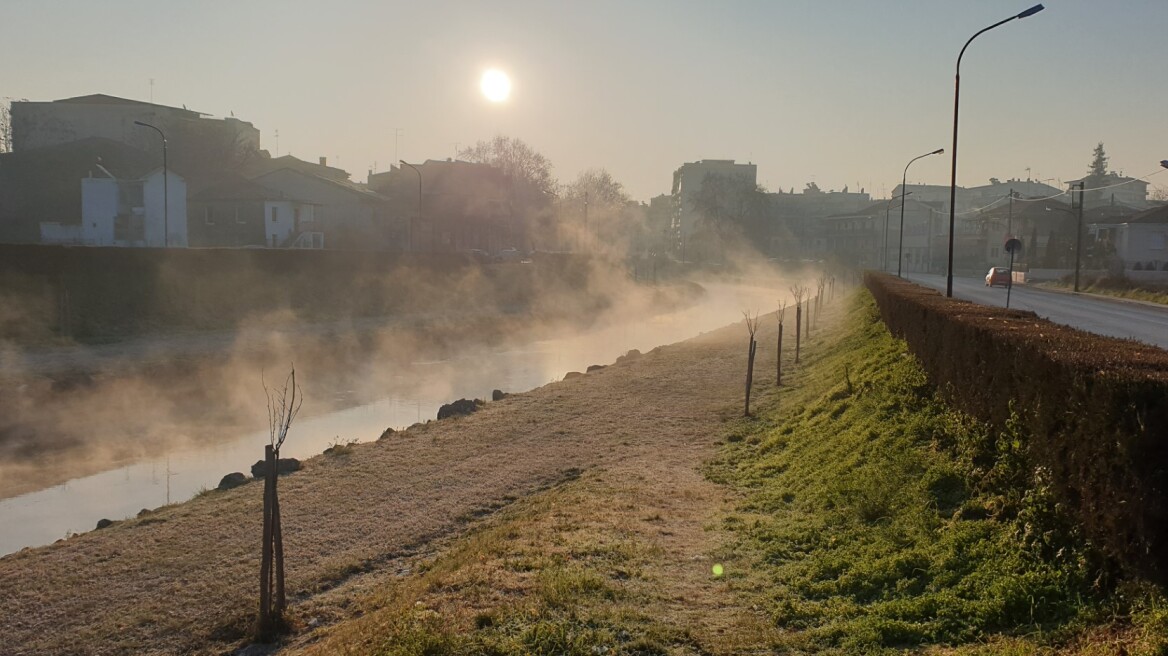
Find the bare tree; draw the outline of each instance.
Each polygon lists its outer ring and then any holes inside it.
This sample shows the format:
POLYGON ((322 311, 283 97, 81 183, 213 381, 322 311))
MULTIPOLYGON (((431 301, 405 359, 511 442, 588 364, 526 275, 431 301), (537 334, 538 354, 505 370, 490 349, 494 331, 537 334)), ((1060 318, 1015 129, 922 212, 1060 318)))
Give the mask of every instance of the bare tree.
POLYGON ((778 329, 776 359, 776 386, 780 386, 781 382, 782 368, 781 363, 782 357, 782 344, 785 313, 787 306, 787 300, 781 300, 780 308, 777 314, 778 320, 778 329))
POLYGON ((799 362, 800 355, 802 314, 803 313, 802 302, 803 298, 808 294, 808 289, 800 284, 789 287, 790 291, 795 300, 796 312, 796 333, 795 356, 795 363, 799 362))
POLYGON ((753 378, 753 369, 757 345, 755 337, 759 324, 758 313, 756 312, 753 316, 747 311, 743 311, 745 322, 749 335, 748 363, 745 387, 745 402, 744 417, 750 417, 750 400, 753 378))
POLYGON ((828 277, 826 272, 817 279, 817 289, 815 313, 816 321, 821 316, 824 298, 824 295, 828 281, 828 277))
POLYGON ((282 534, 279 503, 277 492, 279 453, 288 433, 290 426, 300 409, 303 399, 302 391, 296 382, 295 369, 293 365, 282 388, 269 388, 261 375, 261 379, 267 400, 270 434, 270 442, 265 447, 265 460, 266 464, 264 498, 263 538, 260 580, 260 608, 257 626, 257 637, 262 640, 269 638, 283 627, 286 604, 282 534))

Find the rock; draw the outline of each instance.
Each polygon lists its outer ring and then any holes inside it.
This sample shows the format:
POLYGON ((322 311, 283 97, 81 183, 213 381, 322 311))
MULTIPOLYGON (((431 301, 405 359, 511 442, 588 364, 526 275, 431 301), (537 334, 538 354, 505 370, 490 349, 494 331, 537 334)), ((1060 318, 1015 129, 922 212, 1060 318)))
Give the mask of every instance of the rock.
POLYGON ((388 438, 393 435, 396 431, 391 427, 387 427, 379 437, 378 440, 383 440, 388 438))
POLYGON ((106 528, 114 524, 113 520, 103 518, 98 521, 96 525, 96 529, 98 530, 106 528))
POLYGON ((137 517, 141 517, 146 516, 152 513, 153 511, 149 509, 145 508, 143 508, 137 513, 137 517))
POLYGON ((222 478, 217 487, 218 490, 227 490, 246 484, 249 480, 245 474, 241 472, 235 472, 226 475, 222 478))
MULTIPOLYGON (((277 475, 284 475, 297 471, 301 469, 301 464, 299 460, 294 458, 279 458, 277 464, 277 475)), ((266 461, 261 459, 256 462, 251 468, 252 476, 257 479, 265 478, 267 471, 266 461)))
POLYGON ((620 356, 616 359, 616 364, 620 364, 635 360, 641 357, 641 352, 636 349, 632 349, 624 355, 620 356))
POLYGON ((492 401, 500 401, 510 395, 499 389, 494 389, 492 392, 492 401))
POLYGON ((483 401, 477 399, 471 400, 463 398, 446 405, 441 406, 437 414, 437 419, 441 420, 448 417, 469 415, 476 411, 483 405, 483 401))
POLYGON ((589 373, 601 370, 607 367, 604 365, 594 364, 587 367, 586 373, 589 373))
POLYGON ((583 376, 585 374, 575 371, 566 373, 563 379, 564 381, 574 378, 583 376))

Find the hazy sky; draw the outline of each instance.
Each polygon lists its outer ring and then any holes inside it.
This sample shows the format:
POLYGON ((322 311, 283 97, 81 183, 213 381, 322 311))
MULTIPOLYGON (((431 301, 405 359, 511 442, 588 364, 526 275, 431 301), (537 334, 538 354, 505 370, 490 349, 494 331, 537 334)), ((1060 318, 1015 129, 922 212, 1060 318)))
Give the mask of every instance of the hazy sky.
MULTIPOLYGON (((605 167, 639 200, 670 191, 672 171, 683 162, 712 157, 756 162, 761 183, 774 191, 816 182, 822 189, 865 188, 876 197, 891 192, 910 158, 951 143, 954 65, 961 46, 975 32, 1032 5, 1034 0, 858 0, 508 2, 233 0, 84 0, 5 0, 0 42, 0 97, 43 101, 95 93, 145 100, 157 102, 250 121, 261 130, 264 148, 280 152, 315 161, 322 154, 363 182, 369 168, 384 170, 399 157, 411 161, 452 156, 456 149, 500 133, 520 138, 551 159, 561 182, 590 167, 605 167), (515 87, 508 103, 492 106, 478 91, 478 76, 490 65, 508 71, 515 87)), ((981 35, 963 57, 959 185, 983 185, 990 177, 1068 180, 1084 175, 1095 143, 1103 140, 1113 168, 1137 177, 1156 170, 1168 154, 1166 128, 1168 0, 1047 0, 1045 11, 981 35)), ((949 184, 949 154, 919 160, 910 169, 909 181, 949 184)), ((1149 180, 1158 188, 1168 186, 1167 171, 1149 180)))

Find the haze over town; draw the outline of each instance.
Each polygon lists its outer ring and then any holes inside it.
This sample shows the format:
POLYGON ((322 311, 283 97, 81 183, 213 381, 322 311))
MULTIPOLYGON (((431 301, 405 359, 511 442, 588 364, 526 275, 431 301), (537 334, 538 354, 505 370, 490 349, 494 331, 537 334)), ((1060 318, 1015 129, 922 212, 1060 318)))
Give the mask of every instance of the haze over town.
MULTIPOLYGON (((276 2, 168 4, 134 1, 103 5, 71 1, 7 4, 9 32, 0 48, 0 97, 44 101, 98 93, 241 118, 260 129, 263 149, 312 161, 323 155, 358 181, 397 162, 453 157, 462 148, 500 133, 520 138, 549 159, 561 181, 592 167, 605 167, 637 201, 670 191, 670 173, 683 162, 714 157, 758 164, 758 182, 768 189, 866 189, 875 199, 890 195, 908 158, 950 143, 954 62, 971 32, 1022 9, 1010 0, 876 3, 853 1, 587 3, 578 5, 531 2, 472 3, 276 2), (507 72, 514 84, 510 100, 491 104, 478 92, 479 75, 492 66, 507 72)), ((1054 185, 1084 175, 1092 146, 1105 142, 1113 169, 1135 177, 1155 171, 1166 147, 1154 137, 1164 125, 1162 27, 1168 23, 1168 5, 1156 0, 1110 3, 1052 0, 1043 13, 981 37, 963 59, 959 185, 985 184, 990 177, 1045 180, 1054 185)), ((949 181, 945 157, 915 165, 909 180, 940 185, 949 181)), ((1165 184, 1153 177, 1152 193, 1165 184)))

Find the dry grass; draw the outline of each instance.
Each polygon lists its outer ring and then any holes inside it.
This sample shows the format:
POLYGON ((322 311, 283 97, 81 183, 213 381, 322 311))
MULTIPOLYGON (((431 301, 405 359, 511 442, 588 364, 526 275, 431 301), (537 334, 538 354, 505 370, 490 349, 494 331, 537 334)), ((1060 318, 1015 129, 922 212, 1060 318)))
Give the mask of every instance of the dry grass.
MULTIPOLYGON (((300 647, 311 649, 319 628, 382 608, 399 610, 417 602, 443 610, 442 623, 456 628, 537 589, 544 608, 590 595, 609 612, 639 612, 657 627, 675 627, 661 639, 699 641, 706 652, 733 653, 738 641, 759 642, 767 632, 732 602, 733 575, 714 583, 707 572, 718 541, 705 527, 716 520, 726 492, 701 478, 697 468, 715 451, 723 420, 740 406, 745 365, 740 326, 732 326, 677 345, 659 348, 637 359, 494 403, 472 416, 428 424, 377 442, 356 445, 345 458, 316 458, 280 484, 291 609, 300 647), (481 517, 523 499, 498 525, 506 537, 461 540, 481 517), (611 549, 626 576, 612 581, 611 568, 588 574, 570 569, 586 549, 591 563, 611 549), (434 574, 477 547, 484 558, 473 570, 434 574), (555 562, 563 575, 536 573, 555 562), (579 481, 548 491, 582 473, 579 481), (676 627, 694 627, 682 636, 676 627)), ((106 529, 0 559, 0 641, 11 654, 219 653, 245 643, 257 602, 262 485, 252 484, 227 492, 215 493, 106 529)), ((773 357, 771 336, 760 334, 759 361, 773 357)), ((345 639, 340 627, 328 639, 345 639)))

